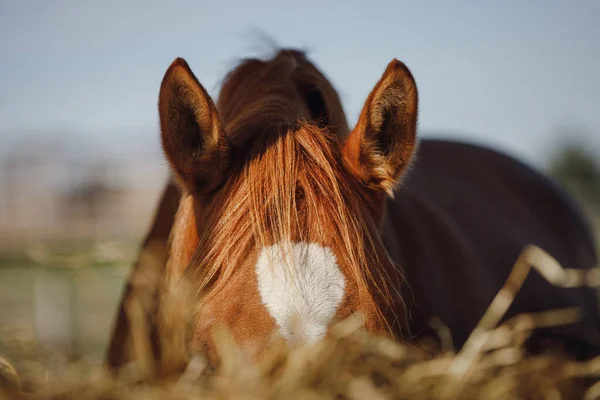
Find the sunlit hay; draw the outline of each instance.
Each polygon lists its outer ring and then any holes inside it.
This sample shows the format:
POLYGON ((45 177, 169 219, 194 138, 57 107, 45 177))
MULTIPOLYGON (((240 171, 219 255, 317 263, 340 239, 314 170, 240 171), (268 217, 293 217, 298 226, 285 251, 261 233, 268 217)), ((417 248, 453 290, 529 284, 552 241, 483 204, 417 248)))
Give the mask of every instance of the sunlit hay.
POLYGON ((122 349, 122 354, 119 361, 113 360, 113 363, 125 363, 118 370, 118 380, 130 383, 145 381, 155 381, 182 371, 189 360, 186 344, 186 329, 187 321, 193 314, 192 309, 194 304, 189 285, 183 279, 180 284, 173 286, 164 281, 165 250, 163 242, 147 242, 139 254, 136 264, 129 279, 129 287, 123 300, 124 313, 127 320, 125 336, 120 338, 125 344, 115 342, 117 350, 122 349), (158 349, 161 353, 157 359, 155 340, 160 339, 158 349))
POLYGON ((147 377, 155 376, 155 368, 152 350, 152 345, 148 336, 149 328, 139 299, 134 297, 125 300, 124 304, 126 315, 130 322, 131 331, 132 349, 131 348, 135 362, 130 367, 129 380, 134 381, 141 380, 147 377), (136 377, 131 376, 136 373, 136 377))
POLYGON ((123 358, 124 362, 130 361, 118 371, 121 379, 128 382, 135 382, 150 379, 158 373, 156 366, 152 343, 151 325, 157 323, 153 317, 157 310, 157 292, 163 272, 164 262, 163 258, 164 250, 162 243, 150 241, 144 246, 138 257, 137 264, 133 270, 129 280, 130 289, 123 301, 123 307, 128 323, 128 336, 122 339, 126 340, 123 358))
POLYGON ((21 389, 21 385, 19 377, 16 370, 10 361, 0 356, 0 388, 6 388, 5 390, 9 391, 12 393, 18 393, 21 389))
POLYGON ((450 330, 438 317, 434 317, 430 320, 429 325, 437 334, 440 340, 441 350, 444 353, 454 353, 454 348, 452 336, 450 330))
MULTIPOLYGON (((451 351, 451 336, 441 321, 432 321, 432 325, 446 344, 443 352, 434 355, 420 347, 392 341, 388 338, 366 333, 362 316, 356 314, 334 325, 329 335, 322 342, 290 348, 280 339, 275 339, 271 348, 259 360, 255 360, 239 348, 230 333, 223 327, 216 327, 213 338, 219 361, 215 372, 202 354, 192 355, 177 378, 155 379, 147 375, 148 383, 139 383, 140 379, 131 380, 122 375, 115 377, 98 366, 69 362, 63 357, 39 346, 21 344, 32 339, 20 340, 6 336, 20 334, 4 332, 0 346, 0 399, 166 399, 328 399, 522 399, 537 398, 552 399, 575 398, 594 399, 600 396, 600 357, 584 362, 568 360, 555 355, 527 355, 523 347, 524 339, 535 329, 575 322, 579 310, 563 309, 534 314, 518 315, 499 326, 485 325, 484 339, 475 356, 470 358, 458 390, 447 383, 456 383, 453 367, 471 353, 465 348, 456 355, 451 351)), ((141 358, 149 357, 146 327, 143 323, 138 325, 141 300, 128 304, 128 314, 139 333, 133 336, 142 342, 135 354, 141 358)), ((521 257, 515 267, 522 269, 523 262, 537 261, 533 268, 543 269, 544 258, 535 253, 537 258, 531 258, 531 253, 521 257)), ((172 342, 162 340, 166 353, 171 349, 180 356, 182 335, 172 342)), ((590 284, 590 279, 568 279, 584 284, 590 284)), ((518 285, 512 287, 511 297, 519 290, 518 285)), ((140 376, 149 369, 140 368, 140 376)), ((524 280, 526 273, 518 278, 524 280)))
MULTIPOLYGON (((547 281, 556 286, 567 288, 572 287, 582 287, 586 286, 595 287, 600 286, 600 269, 594 268, 588 270, 568 269, 562 268, 556 260, 537 246, 529 245, 524 250, 517 260, 503 287, 497 294, 450 367, 449 373, 450 378, 448 388, 448 393, 458 393, 462 384, 468 379, 470 370, 474 367, 476 360, 480 357, 492 330, 503 317, 519 291, 532 268, 536 269, 547 281)), ((535 327, 534 320, 530 326, 535 327)))
POLYGON ((597 400, 600 396, 600 381, 590 387, 586 392, 584 398, 584 400, 597 400))
MULTIPOLYGON (((206 363, 200 355, 192 358, 186 369, 178 380, 152 385, 134 385, 102 374, 101 370, 66 364, 53 373, 50 381, 45 383, 45 374, 41 373, 26 397, 24 392, 20 398, 49 399, 126 399, 141 398, 198 399, 203 398, 270 399, 305 398, 323 399, 344 398, 354 399, 437 398, 442 394, 441 377, 445 376, 452 361, 449 357, 428 359, 425 353, 405 345, 367 334, 359 327, 353 330, 348 327, 356 321, 344 321, 336 327, 342 335, 333 334, 320 343, 289 350, 276 345, 264 358, 256 362, 249 361, 237 348, 230 335, 223 331, 218 334, 217 346, 222 362, 217 375, 206 374, 206 363)), ((594 363, 575 363, 549 357, 521 358, 520 349, 510 347, 497 351, 492 351, 478 361, 472 378, 459 398, 522 398, 558 396, 560 381, 574 375, 593 374, 596 378, 600 378, 600 371, 594 363)))
POLYGON ((511 345, 519 347, 523 346, 530 335, 536 329, 572 324, 580 320, 581 314, 578 308, 565 308, 542 312, 518 315, 507 321, 499 327, 490 331, 487 336, 485 345, 482 350, 498 349, 502 347, 511 345))

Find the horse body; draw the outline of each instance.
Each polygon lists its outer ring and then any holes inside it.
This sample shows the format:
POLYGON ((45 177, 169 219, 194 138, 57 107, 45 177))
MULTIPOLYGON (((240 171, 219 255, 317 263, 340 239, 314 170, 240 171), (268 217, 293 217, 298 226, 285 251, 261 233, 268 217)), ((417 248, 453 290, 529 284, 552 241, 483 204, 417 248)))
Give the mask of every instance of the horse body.
MULTIPOLYGON (((275 330, 289 342, 319 340, 334 320, 361 311, 367 330, 390 333, 397 338, 418 340, 428 333, 428 320, 438 315, 451 330, 456 345, 460 347, 504 281, 520 251, 529 243, 538 244, 567 267, 590 268, 596 263, 591 236, 576 209, 552 183, 516 161, 486 149, 450 142, 423 140, 416 149, 417 90, 411 74, 401 62, 393 61, 368 97, 356 127, 350 132, 338 96, 325 77, 299 51, 285 50, 269 61, 247 60, 227 77, 216 106, 183 60, 176 60, 164 76, 159 102, 163 147, 181 194, 169 184, 145 247, 157 239, 159 256, 160 283, 153 279, 142 314, 150 328, 155 358, 174 358, 166 344, 181 341, 189 326, 190 314, 182 315, 183 305, 170 300, 183 290, 181 282, 189 282, 197 299, 190 330, 194 350, 214 351, 209 331, 220 323, 230 328, 237 342, 259 352, 269 347, 268 334, 275 330), (173 203, 180 203, 175 216, 173 203), (402 177, 406 182, 395 190, 402 177)), ((598 308, 592 289, 557 289, 534 276, 529 279, 508 315, 575 305, 583 308, 586 317, 582 324, 564 331, 569 343, 581 338, 597 348, 598 308)), ((134 339, 124 311, 126 304, 140 295, 128 285, 109 349, 108 363, 113 369, 136 357, 131 350, 134 339)), ((150 267, 139 261, 130 280, 147 274, 150 267)), ((165 369, 178 368, 176 359, 165 369)))
MULTIPOLYGON (((403 294, 409 308, 411 333, 417 337, 434 334, 428 326, 430 318, 438 316, 451 331, 456 349, 461 347, 505 281, 517 258, 527 245, 534 244, 547 251, 563 266, 588 269, 598 265, 591 232, 576 206, 559 187, 547 178, 512 158, 486 148, 457 142, 430 139, 421 141, 416 163, 406 177, 404 186, 387 204, 387 213, 382 230, 382 238, 395 263, 403 268, 406 284, 403 294)), ((583 319, 581 323, 536 332, 529 345, 533 350, 547 337, 556 337, 555 342, 570 346, 568 350, 581 355, 598 353, 600 322, 596 289, 567 289, 554 286, 534 271, 527 279, 503 320, 524 312, 538 312, 568 307, 580 307, 583 319)))

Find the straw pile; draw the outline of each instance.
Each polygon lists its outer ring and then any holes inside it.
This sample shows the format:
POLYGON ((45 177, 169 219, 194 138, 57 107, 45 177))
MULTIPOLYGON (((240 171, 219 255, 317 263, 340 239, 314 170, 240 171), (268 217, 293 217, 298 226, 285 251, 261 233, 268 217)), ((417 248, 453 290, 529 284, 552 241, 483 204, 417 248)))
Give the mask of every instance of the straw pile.
POLYGON ((370 335, 363 331, 360 316, 354 316, 335 325, 331 336, 319 343, 290 349, 278 341, 259 362, 251 362, 236 346, 227 331, 221 331, 215 336, 221 363, 213 370, 199 353, 193 357, 182 375, 170 380, 143 382, 140 365, 129 365, 118 378, 112 378, 101 367, 68 360, 39 348, 33 341, 13 333, 12 340, 3 340, 0 348, 0 399, 229 399, 448 399, 523 399, 600 398, 600 358, 578 363, 556 355, 525 355, 522 342, 536 328, 573 322, 578 310, 564 309, 533 315, 522 315, 497 326, 508 306, 532 267, 554 284, 566 287, 585 285, 596 286, 600 285, 600 276, 597 270, 586 273, 562 268, 539 248, 528 247, 519 259, 505 286, 499 293, 464 347, 457 353, 451 347, 451 338, 441 323, 435 321, 444 349, 436 353, 370 335))

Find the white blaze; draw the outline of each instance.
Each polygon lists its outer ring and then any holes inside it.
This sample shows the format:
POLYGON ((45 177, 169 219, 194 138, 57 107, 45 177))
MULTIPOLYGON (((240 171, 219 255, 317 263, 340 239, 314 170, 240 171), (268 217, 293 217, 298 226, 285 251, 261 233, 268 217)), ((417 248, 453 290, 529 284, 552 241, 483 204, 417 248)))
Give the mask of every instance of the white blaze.
POLYGON ((290 342, 314 342, 323 337, 344 296, 345 279, 338 266, 336 258, 330 249, 311 243, 285 243, 266 247, 261 249, 256 266, 258 286, 262 301, 277 324, 281 335, 290 342))

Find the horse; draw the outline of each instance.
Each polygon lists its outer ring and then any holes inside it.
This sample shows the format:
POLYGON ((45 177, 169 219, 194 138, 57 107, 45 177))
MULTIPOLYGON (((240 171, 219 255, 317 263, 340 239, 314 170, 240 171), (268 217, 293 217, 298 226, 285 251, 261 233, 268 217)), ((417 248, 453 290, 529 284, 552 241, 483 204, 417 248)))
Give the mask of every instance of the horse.
MULTIPOLYGON (((315 342, 329 334, 332 323, 355 313, 362 315, 365 330, 412 343, 437 336, 428 322, 436 316, 449 328, 455 348, 461 347, 503 285, 522 249, 531 244, 539 246, 563 265, 586 272, 597 264, 593 234, 577 205, 554 181, 515 159, 483 146, 446 140, 417 138, 418 92, 414 77, 405 64, 393 58, 367 97, 355 127, 349 130, 337 91, 302 51, 283 48, 269 60, 245 59, 226 76, 216 105, 183 59, 177 58, 166 71, 160 88, 159 109, 162 147, 174 178, 168 184, 141 253, 153 245, 159 260, 153 267, 139 259, 124 292, 106 361, 115 370, 133 358, 133 335, 125 304, 138 297, 142 319, 149 328, 152 353, 157 359, 173 357, 165 352, 165 343, 189 335, 192 348, 215 358, 214 326, 225 325, 237 343, 259 357, 268 347, 272 331, 291 345, 315 342), (194 302, 193 318, 182 316, 180 325, 170 323, 179 307, 165 306, 174 295, 183 290, 182 282, 188 283, 194 302), (147 287, 141 296, 134 288, 144 275, 147 287)), ((600 317, 596 290, 589 288, 558 288, 534 274, 528 277, 505 316, 577 306, 584 316, 577 324, 538 331, 527 344, 530 351, 543 351, 548 341, 562 345, 578 359, 598 354, 600 347, 600 317)))
MULTIPOLYGON (((188 249, 172 244, 172 238, 176 236, 174 227, 176 213, 179 208, 179 225, 186 222, 181 214, 187 211, 185 204, 180 205, 183 193, 171 177, 167 183, 158 204, 152 224, 142 243, 138 257, 128 278, 118 306, 118 310, 106 354, 106 363, 113 372, 117 372, 121 367, 141 357, 141 352, 150 356, 150 362, 160 359, 157 313, 160 300, 160 283, 169 259, 173 262, 176 257, 180 266, 188 263, 194 250, 193 238, 188 249), (148 344, 147 348, 139 349, 140 342, 148 344), (135 316, 131 315, 131 309, 136 309, 135 316), (135 329, 139 325, 143 329, 135 329)), ((251 58, 239 66, 237 75, 263 73, 276 64, 281 67, 291 63, 294 67, 289 77, 293 81, 294 89, 302 96, 316 121, 327 126, 329 130, 340 137, 345 137, 349 132, 348 123, 338 94, 327 78, 302 52, 295 49, 283 49, 269 63, 251 58)), ((236 88, 232 79, 226 79, 220 94, 217 106, 222 113, 231 112, 228 99, 236 88)), ((194 235, 194 228, 191 224, 189 235, 194 235)))

